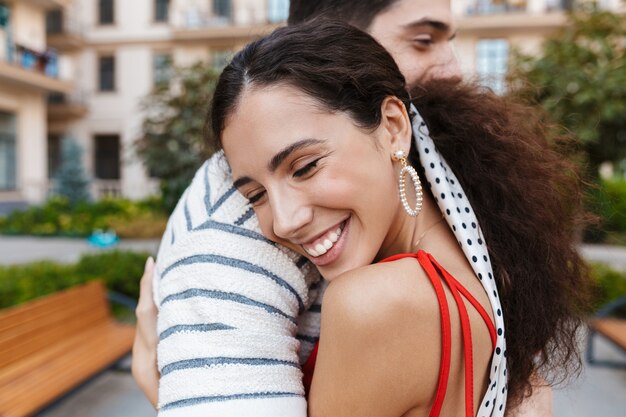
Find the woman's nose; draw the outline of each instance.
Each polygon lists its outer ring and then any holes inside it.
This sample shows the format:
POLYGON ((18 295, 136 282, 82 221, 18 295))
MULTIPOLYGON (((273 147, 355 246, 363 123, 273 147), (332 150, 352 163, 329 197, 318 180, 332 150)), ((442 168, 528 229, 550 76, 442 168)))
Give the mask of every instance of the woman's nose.
POLYGON ((284 193, 271 197, 270 203, 272 207, 273 221, 273 231, 276 236, 286 240, 300 239, 303 227, 311 222, 313 215, 312 207, 307 202, 306 198, 295 191, 290 193, 284 193))

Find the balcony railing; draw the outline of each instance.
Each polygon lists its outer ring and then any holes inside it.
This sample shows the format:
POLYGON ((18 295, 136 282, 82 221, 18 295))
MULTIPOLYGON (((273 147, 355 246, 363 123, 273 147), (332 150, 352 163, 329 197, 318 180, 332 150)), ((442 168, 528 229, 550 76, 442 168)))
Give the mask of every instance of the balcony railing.
POLYGON ((48 95, 48 108, 47 106, 48 119, 53 120, 67 120, 80 118, 85 116, 88 112, 88 101, 85 93, 79 91, 75 91, 69 94, 54 93, 48 95))
POLYGON ((465 10, 465 16, 485 15, 498 14, 509 14, 539 12, 568 11, 573 9, 577 0, 545 0, 541 10, 531 10, 528 0, 475 0, 467 3, 469 3, 465 10))
POLYGON ((98 179, 93 181, 92 186, 92 194, 95 199, 99 200, 103 198, 114 197, 121 197, 122 193, 121 180, 106 180, 98 179))
POLYGON ((187 9, 189 10, 182 11, 178 19, 179 29, 198 29, 229 26, 233 24, 232 18, 228 16, 221 16, 209 13, 199 11, 195 9, 187 9))
POLYGON ((40 73, 52 78, 59 78, 58 56, 55 50, 49 49, 42 51, 37 51, 22 45, 14 43, 7 43, 7 54, 3 59, 10 64, 16 65, 24 69, 40 73))
POLYGON ((84 32, 83 25, 78 20, 70 18, 64 15, 62 10, 53 10, 48 13, 46 21, 46 31, 48 35, 54 35, 67 34, 83 36, 84 32))

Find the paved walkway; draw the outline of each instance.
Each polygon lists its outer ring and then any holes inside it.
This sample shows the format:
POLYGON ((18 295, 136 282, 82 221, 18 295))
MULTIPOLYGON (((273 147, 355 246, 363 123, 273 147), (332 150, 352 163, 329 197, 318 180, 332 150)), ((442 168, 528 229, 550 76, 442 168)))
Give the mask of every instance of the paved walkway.
POLYGON ((101 249, 90 245, 86 239, 74 238, 48 238, 4 236, 0 236, 0 264, 20 264, 40 260, 51 260, 64 263, 72 263, 77 261, 83 253, 96 253, 108 250, 120 249, 121 250, 130 250, 149 253, 156 254, 159 244, 159 240, 142 240, 122 239, 119 244, 109 249, 101 249))

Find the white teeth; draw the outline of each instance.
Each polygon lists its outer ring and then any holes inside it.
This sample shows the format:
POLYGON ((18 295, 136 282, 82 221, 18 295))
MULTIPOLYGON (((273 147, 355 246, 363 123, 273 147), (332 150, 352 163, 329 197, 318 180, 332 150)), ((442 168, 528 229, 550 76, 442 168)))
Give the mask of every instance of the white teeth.
POLYGON ((333 247, 338 240, 343 230, 339 227, 336 229, 328 233, 325 239, 316 244, 315 248, 309 247, 305 249, 308 254, 313 257, 318 257, 324 254, 333 247))

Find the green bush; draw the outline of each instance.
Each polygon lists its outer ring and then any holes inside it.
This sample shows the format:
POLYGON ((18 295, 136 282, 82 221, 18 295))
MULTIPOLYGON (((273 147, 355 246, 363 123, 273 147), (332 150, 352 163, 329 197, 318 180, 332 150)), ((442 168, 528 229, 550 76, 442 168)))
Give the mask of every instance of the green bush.
POLYGON ((138 299, 139 293, 139 280, 143 272, 143 266, 149 254, 124 251, 108 251, 100 254, 91 254, 82 256, 77 264, 69 265, 63 265, 48 261, 42 261, 24 265, 6 266, 0 266, 0 308, 4 308, 18 304, 80 284, 97 279, 102 280, 108 289, 128 296, 134 299, 138 299))
POLYGON ((589 195, 589 210, 593 212, 599 219, 599 224, 588 229, 585 235, 585 240, 589 242, 601 242, 626 245, 626 180, 622 179, 611 179, 609 180, 602 180, 598 187, 590 190, 589 195))
MULTIPOLYGON (((618 298, 626 295, 626 271, 616 271, 603 264, 591 264, 591 273, 593 278, 596 283, 598 292, 596 300, 596 310, 602 306, 618 298)), ((620 316, 626 317, 626 306, 616 313, 620 316)))
POLYGON ((137 202, 124 199, 104 199, 94 203, 80 202, 72 206, 66 198, 54 197, 41 206, 29 208, 23 211, 14 212, 5 217, 0 219, 0 233, 15 235, 60 236, 84 237, 99 229, 120 231, 120 237, 160 238, 163 233, 167 219, 167 214, 163 209, 159 199, 154 198, 137 202))

